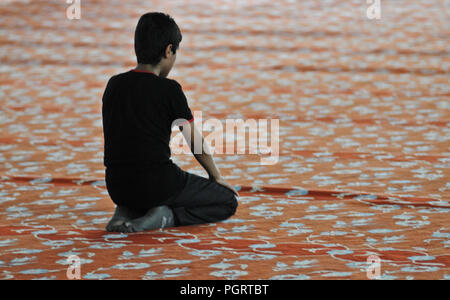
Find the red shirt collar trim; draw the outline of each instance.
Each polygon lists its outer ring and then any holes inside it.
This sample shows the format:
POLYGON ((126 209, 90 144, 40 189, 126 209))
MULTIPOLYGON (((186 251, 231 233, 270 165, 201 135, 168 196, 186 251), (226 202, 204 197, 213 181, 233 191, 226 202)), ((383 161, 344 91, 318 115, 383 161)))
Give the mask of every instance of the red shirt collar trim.
POLYGON ((144 73, 148 73, 156 75, 156 74, 150 71, 140 70, 134 69, 130 70, 134 72, 144 73))

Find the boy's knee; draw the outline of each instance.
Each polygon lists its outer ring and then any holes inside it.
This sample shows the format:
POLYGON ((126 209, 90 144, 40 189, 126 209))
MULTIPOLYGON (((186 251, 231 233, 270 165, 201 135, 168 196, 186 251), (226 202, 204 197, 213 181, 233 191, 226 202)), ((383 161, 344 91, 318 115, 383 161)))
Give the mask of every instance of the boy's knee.
POLYGON ((238 202, 236 197, 233 192, 233 194, 228 202, 227 201, 228 218, 234 215, 236 212, 238 206, 238 202))

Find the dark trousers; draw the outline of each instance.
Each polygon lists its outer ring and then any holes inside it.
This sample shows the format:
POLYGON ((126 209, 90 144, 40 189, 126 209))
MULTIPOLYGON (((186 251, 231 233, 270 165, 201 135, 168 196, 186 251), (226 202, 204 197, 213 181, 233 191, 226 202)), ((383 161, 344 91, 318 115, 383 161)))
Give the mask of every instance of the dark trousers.
POLYGON ((166 205, 172 208, 175 218, 175 225, 180 226, 209 223, 225 220, 235 214, 238 204, 235 194, 229 189, 215 182, 203 177, 187 172, 186 185, 182 191, 166 200, 162 205, 166 205))

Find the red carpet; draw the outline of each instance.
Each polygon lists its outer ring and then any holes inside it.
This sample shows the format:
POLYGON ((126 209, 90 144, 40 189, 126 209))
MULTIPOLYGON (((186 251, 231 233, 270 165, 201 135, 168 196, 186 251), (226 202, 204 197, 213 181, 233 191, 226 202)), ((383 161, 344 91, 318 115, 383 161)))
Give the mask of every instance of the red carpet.
MULTIPOLYGON (((69 255, 78 255, 81 260, 81 279, 367 279, 368 257, 373 254, 380 258, 381 279, 450 279, 449 128, 450 110, 448 1, 381 1, 381 20, 367 19, 365 1, 270 1, 171 0, 167 1, 81 1, 81 20, 67 20, 65 1, 0 1, 0 279, 65 279, 69 255), (134 234, 109 234, 104 228, 114 209, 104 185, 101 97, 109 76, 134 68, 133 34, 139 15, 149 11, 165 11, 173 16, 182 29, 183 39, 175 67, 170 76, 182 84, 193 111, 201 111, 203 119, 280 119, 280 158, 275 165, 260 165, 261 156, 253 154, 216 155, 217 163, 228 180, 240 188, 240 205, 236 215, 226 222, 134 234)), ((199 174, 206 175, 191 156, 179 154, 172 159, 184 169, 199 174)))

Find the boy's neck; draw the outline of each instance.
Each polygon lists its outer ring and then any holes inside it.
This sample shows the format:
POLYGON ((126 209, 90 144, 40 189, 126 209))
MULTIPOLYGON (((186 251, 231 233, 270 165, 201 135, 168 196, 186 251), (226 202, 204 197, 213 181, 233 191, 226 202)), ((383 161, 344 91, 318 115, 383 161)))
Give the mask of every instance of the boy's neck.
POLYGON ((142 64, 138 63, 135 69, 140 71, 144 71, 151 72, 158 76, 160 75, 161 70, 160 66, 153 66, 149 64, 142 64))

